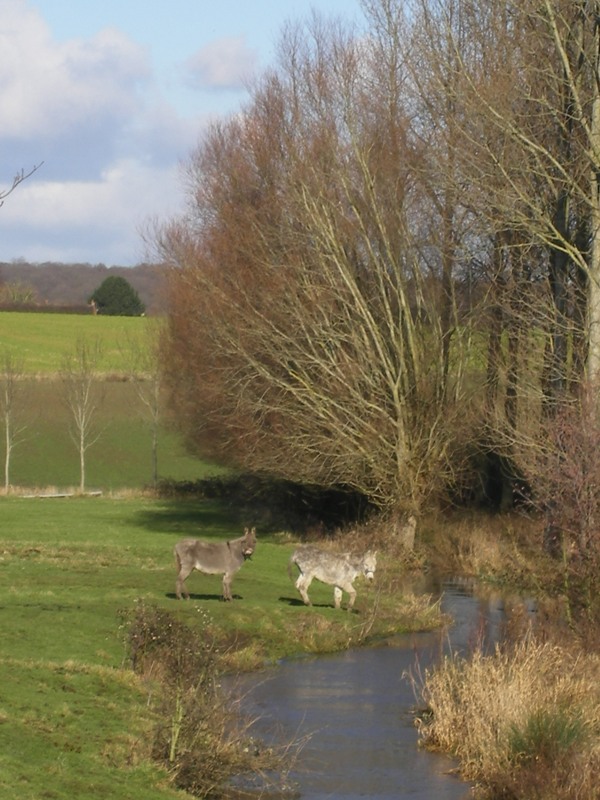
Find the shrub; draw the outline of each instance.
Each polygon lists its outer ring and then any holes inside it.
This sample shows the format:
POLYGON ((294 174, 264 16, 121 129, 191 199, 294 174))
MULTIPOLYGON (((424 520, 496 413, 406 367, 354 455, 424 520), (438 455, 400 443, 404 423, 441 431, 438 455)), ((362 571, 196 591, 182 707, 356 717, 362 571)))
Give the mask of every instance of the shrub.
POLYGON ((200 608, 197 628, 177 620, 171 613, 140 601, 132 611, 125 612, 126 648, 133 670, 147 682, 156 717, 153 757, 168 769, 176 786, 199 797, 218 797, 226 793, 227 785, 234 777, 244 774, 263 776, 282 769, 283 759, 274 748, 264 747, 250 736, 251 721, 243 720, 236 703, 222 697, 219 689, 217 652, 209 634, 210 620, 200 608))
POLYGON ((590 732, 586 720, 574 714, 572 709, 544 709, 535 710, 520 723, 515 722, 510 725, 507 742, 509 759, 519 766, 530 764, 556 769, 557 764, 568 762, 575 751, 583 747, 590 732))

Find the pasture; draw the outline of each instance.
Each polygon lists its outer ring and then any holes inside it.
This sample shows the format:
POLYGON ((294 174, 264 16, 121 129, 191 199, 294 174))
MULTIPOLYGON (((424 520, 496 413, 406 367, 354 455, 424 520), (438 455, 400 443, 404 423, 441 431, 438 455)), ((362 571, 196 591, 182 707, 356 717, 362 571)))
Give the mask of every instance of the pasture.
MULTIPOLYGON (((11 457, 10 482, 15 487, 63 489, 79 485, 79 455, 71 436, 73 419, 65 404, 64 388, 59 374, 66 357, 73 353, 75 342, 99 343, 101 354, 97 369, 101 375, 94 388, 96 409, 91 421, 90 434, 91 445, 86 454, 86 486, 91 490, 115 491, 141 489, 152 481, 152 449, 151 428, 147 411, 133 383, 123 378, 128 372, 132 341, 143 347, 150 343, 150 334, 159 321, 155 318, 84 316, 77 315, 0 312, 0 372, 7 354, 19 365, 24 377, 19 383, 14 425, 20 429, 11 457)), ((220 471, 187 453, 183 440, 169 420, 165 401, 158 432, 158 477, 174 480, 195 480, 220 471)), ((0 436, 0 458, 4 465, 5 439, 0 436)))
MULTIPOLYGON (((192 574, 188 580, 191 601, 175 600, 176 572, 172 550, 178 539, 190 536, 220 540, 242 534, 244 523, 233 511, 207 501, 186 502, 136 498, 42 498, 0 497, 0 568, 2 591, 2 640, 0 696, 0 797, 128 800, 141 797, 156 800, 186 796, 169 789, 166 774, 150 763, 153 721, 148 701, 152 690, 132 674, 126 661, 121 612, 130 610, 140 601, 166 609, 190 625, 206 625, 206 634, 216 641, 224 663, 251 669, 290 653, 336 649, 360 640, 361 632, 384 633, 415 625, 415 610, 404 597, 379 598, 377 587, 359 586, 356 615, 333 609, 330 587, 314 587, 311 610, 304 607, 287 575, 287 564, 293 545, 284 534, 266 536, 259 528, 257 551, 234 578, 234 602, 223 603, 221 577, 192 574)), ((428 618, 432 627, 440 622, 434 611, 428 618)))
POLYGON ((8 351, 15 360, 19 362, 25 374, 49 377, 61 370, 65 357, 71 353, 75 342, 80 339, 93 343, 98 342, 103 350, 98 369, 105 373, 121 373, 125 372, 124 355, 128 340, 136 339, 144 340, 158 320, 151 317, 128 317, 91 315, 13 312, 0 312, 0 358, 8 351))
MULTIPOLYGON (((92 419, 91 434, 98 437, 86 453, 87 488, 113 492, 140 489, 150 484, 152 479, 152 430, 143 405, 133 384, 128 381, 106 380, 97 384, 98 407, 92 419)), ((23 428, 11 457, 11 485, 18 487, 56 487, 61 488, 77 486, 79 478, 79 456, 77 448, 71 437, 72 418, 65 404, 60 379, 24 380, 20 388, 22 398, 17 419, 23 428)), ((181 437, 171 425, 166 414, 158 433, 158 477, 175 480, 193 480, 221 471, 188 453, 181 437)), ((4 457, 4 442, 0 440, 0 459, 4 457)))

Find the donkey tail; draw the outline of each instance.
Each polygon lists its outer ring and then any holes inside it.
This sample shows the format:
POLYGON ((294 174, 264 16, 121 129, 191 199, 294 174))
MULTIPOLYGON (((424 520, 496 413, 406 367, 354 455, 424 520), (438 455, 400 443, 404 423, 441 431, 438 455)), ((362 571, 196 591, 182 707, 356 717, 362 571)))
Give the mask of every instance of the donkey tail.
POLYGON ((295 577, 293 567, 297 563, 296 561, 297 555, 297 551, 294 551, 289 560, 287 566, 287 570, 290 581, 294 582, 295 577))

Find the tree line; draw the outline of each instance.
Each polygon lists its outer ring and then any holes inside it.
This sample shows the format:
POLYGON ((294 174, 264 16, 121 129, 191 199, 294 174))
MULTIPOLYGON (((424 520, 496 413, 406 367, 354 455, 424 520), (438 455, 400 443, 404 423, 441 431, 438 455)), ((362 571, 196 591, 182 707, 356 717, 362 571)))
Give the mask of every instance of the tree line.
POLYGON ((240 113, 214 123, 187 161, 188 208, 184 216, 157 229, 156 249, 169 268, 170 316, 164 363, 174 400, 191 442, 200 452, 234 466, 311 484, 349 486, 389 513, 418 512, 439 500, 473 496, 484 479, 483 464, 496 463, 505 505, 524 488, 581 555, 589 549, 598 500, 598 467, 587 443, 598 424, 597 389, 600 370, 600 3, 581 0, 363 0, 364 28, 314 15, 307 23, 291 24, 281 34, 277 64, 260 78, 240 113), (568 503, 579 511, 568 519, 560 508, 568 503))
POLYGON ((132 267, 107 266, 103 264, 58 263, 52 262, 32 263, 19 259, 10 262, 0 262, 0 303, 5 304, 25 304, 39 306, 43 308, 54 307, 76 307, 84 310, 92 293, 108 278, 118 278, 127 280, 138 294, 148 313, 153 315, 165 313, 166 307, 165 269, 159 264, 142 264, 132 267))

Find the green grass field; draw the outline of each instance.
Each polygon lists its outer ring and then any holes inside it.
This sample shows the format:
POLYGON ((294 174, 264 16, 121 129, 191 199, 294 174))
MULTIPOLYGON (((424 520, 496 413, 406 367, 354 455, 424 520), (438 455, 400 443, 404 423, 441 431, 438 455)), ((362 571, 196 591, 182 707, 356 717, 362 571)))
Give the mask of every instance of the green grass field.
POLYGON ((239 520, 234 511, 206 501, 174 502, 136 498, 46 498, 0 497, 0 552, 2 648, 0 654, 0 798, 71 800, 161 800, 186 796, 169 788, 166 774, 151 763, 152 717, 148 704, 151 688, 133 675, 126 663, 121 611, 134 608, 138 600, 164 608, 194 627, 208 615, 210 635, 217 638, 225 655, 238 650, 248 667, 295 652, 345 647, 371 619, 369 610, 378 600, 378 615, 372 634, 385 633, 416 624, 414 610, 397 594, 384 614, 375 588, 360 585, 355 615, 333 610, 331 587, 316 585, 311 590, 314 608, 303 607, 285 570, 292 545, 287 539, 258 532, 258 545, 253 559, 244 565, 233 582, 234 602, 221 602, 221 577, 193 574, 188 580, 191 602, 178 602, 174 596, 175 571, 172 550, 177 539, 188 535, 222 539, 239 535, 250 520, 239 520))
MULTIPOLYGON (((174 596, 175 570, 171 548, 183 536, 230 539, 255 522, 213 502, 151 499, 135 491, 151 480, 151 439, 131 382, 113 379, 100 381, 97 388, 103 399, 93 423, 100 438, 87 452, 87 487, 113 491, 100 497, 29 497, 10 494, 0 498, 0 617, 2 646, 0 650, 0 800, 168 800, 188 796, 173 789, 168 774, 151 762, 153 735, 152 688, 130 671, 124 642, 123 613, 130 613, 141 602, 163 608, 218 642, 223 665, 249 669, 292 653, 342 649, 366 636, 439 625, 439 612, 380 588, 361 586, 354 615, 333 610, 331 586, 315 585, 311 592, 314 608, 303 607, 285 571, 292 544, 284 533, 268 535, 259 529, 257 551, 233 581, 234 603, 221 602, 221 577, 193 574, 188 580, 191 602, 178 602, 174 596)), ((22 359, 27 373, 18 408, 22 434, 11 456, 13 486, 65 488, 78 485, 78 452, 69 435, 69 421, 55 373, 76 337, 102 336, 107 374, 122 372, 120 342, 125 330, 142 331, 148 320, 138 319, 0 313, 0 350, 22 359)), ((180 437, 165 425, 159 436, 159 474, 166 478, 192 480, 218 470, 186 454, 180 437)))
MULTIPOLYGON (((114 378, 128 373, 128 344, 132 339, 142 343, 150 341, 147 334, 158 320, 150 318, 86 316, 76 315, 0 312, 0 372, 7 353, 20 365, 26 378, 19 382, 19 396, 14 423, 21 429, 11 455, 10 482, 14 487, 67 489, 79 485, 79 452, 71 436, 72 418, 65 404, 64 388, 58 373, 79 338, 90 343, 99 341, 103 357, 97 368, 109 378, 99 380, 97 388, 98 407, 92 420, 90 441, 95 441, 86 452, 86 488, 90 490, 115 491, 126 489, 140 489, 152 483, 153 474, 151 429, 146 410, 132 382, 114 378)), ((187 453, 182 438, 168 422, 165 412, 160 428, 158 446, 158 477, 173 480, 195 480, 220 470, 187 453)), ((5 446, 3 435, 0 439, 0 464, 4 465, 5 446)))
MULTIPOLYGON (((2 643, 0 671, 0 799, 81 798, 87 800, 137 800, 141 797, 157 800, 184 796, 169 789, 166 774, 152 765, 148 755, 152 741, 152 721, 143 687, 125 665, 119 611, 130 607, 138 597, 169 607, 178 605, 172 598, 173 582, 172 543, 184 533, 197 532, 205 526, 211 534, 232 532, 214 508, 163 504, 138 500, 5 498, 0 500, 2 599, 2 643)), ((194 615, 191 604, 180 613, 194 615)), ((209 582, 210 591, 219 589, 209 582)))
POLYGON ((100 342, 102 353, 98 368, 104 372, 125 372, 123 357, 129 339, 138 338, 143 341, 157 320, 151 317, 130 317, 8 312, 0 312, 0 365, 4 354, 9 352, 27 374, 50 375, 57 372, 62 368, 65 358, 72 353, 75 342, 82 338, 90 344, 100 342))

